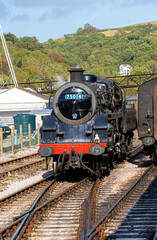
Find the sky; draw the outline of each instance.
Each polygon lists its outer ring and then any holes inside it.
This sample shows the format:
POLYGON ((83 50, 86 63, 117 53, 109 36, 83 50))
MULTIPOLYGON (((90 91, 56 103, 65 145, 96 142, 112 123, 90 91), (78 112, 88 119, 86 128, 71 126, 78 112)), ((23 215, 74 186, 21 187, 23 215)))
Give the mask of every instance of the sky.
POLYGON ((4 0, 0 0, 0 23, 4 33, 11 33, 20 38, 27 36, 30 37, 36 37, 39 42, 45 42, 51 39, 56 39, 62 37, 66 34, 71 34, 76 32, 78 28, 82 27, 83 29, 85 24, 89 24, 98 29, 106 29, 117 28, 139 23, 146 22, 157 21, 157 0, 4 0))

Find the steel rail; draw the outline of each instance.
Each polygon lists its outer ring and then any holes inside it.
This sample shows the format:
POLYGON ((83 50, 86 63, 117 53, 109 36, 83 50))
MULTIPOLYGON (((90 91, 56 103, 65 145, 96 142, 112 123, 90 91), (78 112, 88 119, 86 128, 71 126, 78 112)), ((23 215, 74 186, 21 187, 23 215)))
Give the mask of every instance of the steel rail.
POLYGON ((31 206, 29 210, 28 210, 24 213, 19 216, 17 216, 15 220, 23 218, 22 219, 22 220, 18 228, 18 230, 17 228, 11 239, 16 239, 16 237, 19 233, 26 221, 29 216, 30 213, 34 211, 33 210, 37 207, 36 206, 39 202, 43 196, 46 192, 52 185, 53 184, 57 181, 57 178, 56 178, 52 180, 45 188, 38 196, 31 206))
POLYGON ((23 161, 25 159, 34 158, 35 156, 39 156, 38 153, 34 153, 29 155, 28 155, 16 158, 6 161, 2 162, 0 162, 0 166, 2 167, 6 165, 10 165, 10 164, 23 161))
POLYGON ((93 194, 94 196, 98 183, 99 185, 100 180, 101 179, 97 178, 92 187, 90 191, 89 196, 83 203, 81 209, 82 209, 81 212, 80 222, 78 231, 77 238, 83 240, 85 239, 86 231, 86 227, 89 231, 91 224, 92 214, 93 198, 93 194), (88 223, 86 223, 86 219, 88 219, 88 223))
POLYGON ((39 165, 45 162, 46 160, 46 158, 42 158, 39 160, 34 161, 27 163, 23 163, 23 165, 21 166, 17 166, 11 169, 5 170, 7 171, 2 171, 0 174, 0 178, 2 178, 10 173, 12 173, 16 171, 21 170, 34 165, 39 165))
MULTIPOLYGON (((9 229, 13 229, 15 225, 16 225, 20 222, 23 221, 25 215, 26 215, 35 208, 35 206, 38 202, 40 199, 51 185, 57 180, 55 179, 53 179, 42 191, 35 200, 31 206, 29 210, 17 217, 13 218, 14 222, 1 229, 0 230, 1 237, 5 232, 9 231, 9 229)), ((37 186, 38 185, 46 181, 50 178, 54 176, 52 175, 50 175, 44 179, 38 181, 30 185, 7 196, 0 199, 0 206, 4 205, 3 204, 3 202, 8 201, 13 198, 25 191, 37 186)))
POLYGON ((46 186, 44 190, 42 190, 42 191, 35 200, 31 206, 29 210, 28 210, 22 214, 18 216, 15 218, 13 219, 17 220, 17 219, 22 217, 26 215, 28 213, 32 212, 33 211, 40 200, 49 188, 55 183, 57 179, 56 178, 54 179, 46 186))
MULTIPOLYGON (((97 180, 93 186, 91 190, 89 198, 87 199, 86 200, 84 204, 86 205, 84 206, 83 204, 82 209, 83 212, 81 218, 82 219, 84 220, 81 220, 78 232, 78 238, 82 240, 86 239, 86 235, 87 236, 89 232, 90 234, 91 226, 91 221, 93 225, 92 217, 93 217, 94 220, 94 216, 92 216, 92 213, 94 215, 94 202, 93 197, 95 198, 96 189, 98 184, 99 184, 100 180, 101 179, 97 179, 97 180), (88 220, 89 221, 85 221, 86 217, 88 220), (88 212, 88 217, 87 215, 88 212)), ((129 158, 133 158, 136 155, 140 153, 143 149, 143 145, 139 145, 132 150, 127 153, 127 155, 129 158)))
POLYGON ((122 202, 127 195, 131 192, 144 177, 150 170, 154 168, 154 165, 152 164, 133 184, 132 185, 116 202, 111 206, 105 214, 94 226, 90 231, 90 232, 87 233, 87 239, 90 240, 94 238, 92 237, 95 237, 97 233, 101 231, 102 227, 102 223, 106 221, 107 221, 107 220, 110 216, 111 214, 117 206, 118 205, 122 202))
POLYGON ((22 221, 24 217, 22 217, 18 219, 12 223, 1 229, 0 230, 0 235, 1 237, 0 240, 1 238, 4 239, 3 237, 5 233, 5 236, 9 231, 10 228, 10 231, 13 231, 16 225, 17 225, 22 221))
POLYGON ((127 157, 132 158, 136 155, 143 151, 144 145, 142 144, 136 147, 132 150, 127 153, 126 154, 127 157))
MULTIPOLYGON (((71 193, 74 189, 79 187, 81 185, 85 183, 90 179, 88 177, 77 183, 75 184, 71 187, 67 189, 57 196, 52 198, 49 200, 45 202, 36 208, 31 212, 27 215, 26 216, 24 221, 23 224, 21 224, 14 235, 11 239, 12 240, 17 240, 22 238, 23 236, 25 239, 25 234, 26 230, 30 223, 34 215, 39 211, 43 210, 48 207, 55 203, 59 200, 64 197, 69 193, 71 193)), ((34 219, 33 220, 34 222, 34 219)))
POLYGON ((34 183, 29 185, 29 186, 23 188, 13 193, 6 196, 7 197, 0 198, 0 206, 2 205, 2 201, 3 202, 10 199, 11 198, 21 193, 22 192, 26 191, 24 190, 28 190, 28 189, 33 187, 47 180, 52 177, 53 177, 53 173, 52 175, 49 175, 49 176, 34 183))

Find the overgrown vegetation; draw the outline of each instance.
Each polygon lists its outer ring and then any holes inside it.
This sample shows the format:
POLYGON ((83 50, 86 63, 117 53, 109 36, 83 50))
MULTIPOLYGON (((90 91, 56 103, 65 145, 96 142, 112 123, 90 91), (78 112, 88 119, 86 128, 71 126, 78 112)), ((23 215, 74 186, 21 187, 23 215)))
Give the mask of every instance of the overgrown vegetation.
MULTIPOLYGON (((122 64, 127 64, 131 65, 134 74, 139 74, 157 72, 157 25, 153 24, 138 25, 117 29, 111 30, 99 30, 89 24, 85 24, 83 28, 78 28, 75 34, 66 35, 62 38, 54 40, 50 39, 44 43, 39 43, 36 37, 28 37, 18 38, 11 33, 5 34, 5 36, 14 67, 18 82, 47 80, 55 79, 56 76, 61 76, 65 79, 68 79, 68 71, 70 67, 79 66, 86 70, 87 72, 101 76, 111 77, 119 75, 119 66, 122 64)), ((0 71, 1 82, 6 80, 9 71, 2 45, 0 43, 0 62, 1 66, 0 71)))

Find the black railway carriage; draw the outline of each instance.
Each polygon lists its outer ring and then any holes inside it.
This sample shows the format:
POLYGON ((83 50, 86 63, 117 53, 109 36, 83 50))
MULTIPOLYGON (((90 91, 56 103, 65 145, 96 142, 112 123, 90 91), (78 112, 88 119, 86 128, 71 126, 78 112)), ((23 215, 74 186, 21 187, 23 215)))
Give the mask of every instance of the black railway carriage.
POLYGON ((139 137, 142 141, 145 147, 146 152, 153 156, 153 161, 156 162, 157 146, 157 80, 156 78, 142 84, 139 88, 138 91, 138 133, 139 137))
POLYGON ((70 71, 70 81, 59 88, 54 97, 52 115, 43 117, 43 125, 41 128, 41 142, 39 152, 40 156, 53 157, 53 168, 55 173, 71 168, 82 168, 87 169, 93 173, 100 176, 109 166, 114 158, 117 157, 121 158, 129 149, 133 135, 133 131, 136 127, 136 117, 135 108, 126 106, 125 96, 124 91, 112 80, 90 74, 83 74, 84 69, 78 68, 72 68, 70 71))

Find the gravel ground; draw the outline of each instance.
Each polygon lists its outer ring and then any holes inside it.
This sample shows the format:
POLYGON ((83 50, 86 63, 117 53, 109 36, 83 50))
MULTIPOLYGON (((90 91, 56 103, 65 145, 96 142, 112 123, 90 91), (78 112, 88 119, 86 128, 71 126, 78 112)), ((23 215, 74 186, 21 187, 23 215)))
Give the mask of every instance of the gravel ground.
POLYGON ((38 152, 39 146, 40 145, 34 145, 29 148, 27 147, 21 148, 23 149, 16 150, 13 152, 8 152, 0 154, 0 163, 6 161, 16 158, 32 154, 38 152))
POLYGON ((115 168, 111 170, 111 173, 107 179, 106 177, 106 181, 110 181, 110 177, 112 180, 112 176, 118 172, 119 175, 121 176, 120 179, 118 177, 118 181, 115 177, 116 180, 112 188, 114 189, 115 193, 120 189, 120 185, 125 185, 127 181, 131 181, 129 180, 140 173, 144 172, 149 165, 151 165, 151 160, 149 156, 145 156, 145 154, 144 153, 140 153, 140 154, 132 159, 128 160, 125 160, 119 164, 113 167, 115 168))

